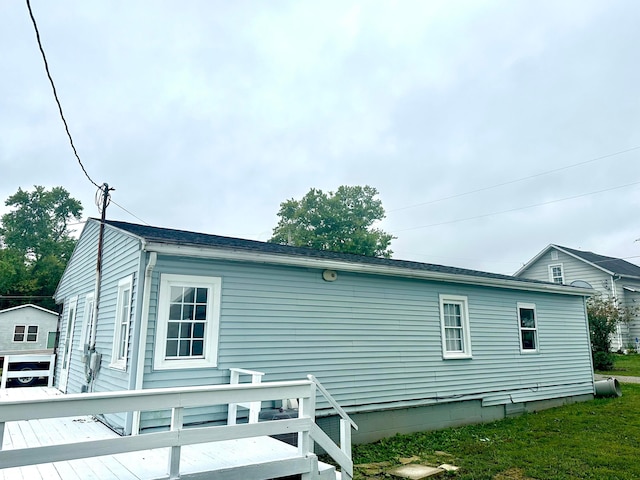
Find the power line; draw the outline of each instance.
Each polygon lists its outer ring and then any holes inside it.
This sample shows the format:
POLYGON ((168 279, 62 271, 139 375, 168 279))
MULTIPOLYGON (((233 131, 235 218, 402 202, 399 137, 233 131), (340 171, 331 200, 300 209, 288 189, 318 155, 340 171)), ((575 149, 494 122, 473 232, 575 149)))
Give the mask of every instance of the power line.
POLYGON ((111 203, 112 203, 117 206, 124 211, 138 220, 148 226, 150 226, 150 224, 146 222, 139 217, 134 214, 130 211, 128 210, 124 207, 120 205, 112 199, 111 198, 111 203))
POLYGON ((456 223, 475 219, 484 218, 497 215, 532 208, 570 200, 596 194, 627 187, 640 184, 640 181, 627 184, 587 193, 577 195, 526 206, 495 212, 469 217, 454 220, 419 226, 396 230, 391 233, 396 233, 413 230, 456 223))
POLYGON ((386 213, 394 212, 417 207, 436 203, 447 200, 485 191, 539 177, 560 171, 580 166, 607 158, 619 155, 640 149, 640 146, 636 146, 631 148, 594 158, 584 161, 550 170, 504 182, 481 188, 453 195, 432 200, 387 211, 386 213))
POLYGON ((50 72, 47 60, 41 41, 39 32, 36 21, 31 8, 30 0, 26 0, 27 5, 30 17, 32 21, 36 36, 37 41, 44 63, 46 73, 52 88, 54 97, 58 107, 59 113, 65 128, 73 152, 82 170, 89 181, 98 188, 101 188, 88 174, 79 156, 75 146, 66 120, 64 116, 61 104, 58 97, 56 88, 50 72))

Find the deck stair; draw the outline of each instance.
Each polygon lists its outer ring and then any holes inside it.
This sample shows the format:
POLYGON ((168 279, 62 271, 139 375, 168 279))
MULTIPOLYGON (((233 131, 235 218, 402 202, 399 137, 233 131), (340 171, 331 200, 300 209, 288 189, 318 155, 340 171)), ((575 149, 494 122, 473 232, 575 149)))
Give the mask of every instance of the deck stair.
POLYGON ((352 479, 353 473, 351 454, 350 429, 357 427, 316 379, 310 375, 306 380, 278 382, 77 394, 15 399, 8 395, 0 398, 0 478, 42 478, 66 480, 84 478, 83 468, 92 470, 91 478, 133 479, 181 479, 260 480, 300 474, 303 480, 352 479), (255 423, 187 428, 183 426, 184 408, 209 405, 248 404, 254 402, 278 400, 283 398, 299 399, 299 413, 297 418, 255 423), (154 411, 171 409, 171 428, 166 431, 127 436, 119 436, 93 420, 92 415, 132 411, 154 411), (341 439, 339 447, 315 423, 316 392, 323 394, 341 417, 341 439), (340 467, 340 471, 319 462, 314 452, 314 442, 323 448, 340 467), (56 439, 46 422, 68 422, 68 427, 61 430, 68 438, 56 439), (273 439, 272 435, 284 434, 298 432, 298 447, 273 439), (105 434, 89 436, 84 433, 91 422, 105 428, 105 434), (86 428, 78 418, 88 419, 86 428))

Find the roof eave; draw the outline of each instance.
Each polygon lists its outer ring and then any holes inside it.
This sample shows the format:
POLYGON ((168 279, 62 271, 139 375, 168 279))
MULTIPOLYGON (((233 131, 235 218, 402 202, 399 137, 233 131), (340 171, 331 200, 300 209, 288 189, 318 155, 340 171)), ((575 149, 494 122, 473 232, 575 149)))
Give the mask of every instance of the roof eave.
POLYGON ((554 247, 566 254, 569 255, 574 258, 592 266, 610 275, 617 275, 616 273, 596 264, 585 259, 566 250, 561 247, 554 245, 554 247))
POLYGON ((526 263, 519 269, 513 274, 513 276, 518 277, 521 273, 525 271, 532 265, 536 262, 547 252, 552 248, 557 248, 557 246, 553 244, 550 244, 542 250, 536 255, 528 262, 526 263))
POLYGON ((303 257, 292 255, 250 251, 239 249, 181 245, 147 240, 143 249, 166 255, 185 256, 223 260, 239 261, 322 269, 331 269, 343 271, 428 280, 502 288, 563 294, 583 296, 590 296, 594 294, 593 290, 549 283, 532 283, 515 280, 500 279, 461 274, 455 274, 384 265, 365 264, 333 259, 303 257))

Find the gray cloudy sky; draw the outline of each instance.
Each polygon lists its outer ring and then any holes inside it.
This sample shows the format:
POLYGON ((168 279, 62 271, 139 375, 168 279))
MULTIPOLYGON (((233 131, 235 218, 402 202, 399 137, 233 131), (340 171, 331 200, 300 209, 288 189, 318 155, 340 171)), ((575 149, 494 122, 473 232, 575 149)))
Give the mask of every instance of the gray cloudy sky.
MULTIPOLYGON (((512 274, 550 242, 619 257, 640 257, 640 148, 640 27, 640 1, 323 1, 129 1, 31 0, 53 77, 76 145, 91 178, 114 187, 113 200, 149 224, 261 240, 269 239, 282 200, 301 197, 312 187, 334 191, 340 184, 375 186, 388 214, 379 226, 399 237, 393 243, 394 257, 512 274)), ((86 216, 99 216, 94 203, 95 188, 85 177, 72 154, 46 76, 25 2, 15 0, 0 2, 0 199, 34 185, 63 186, 84 204, 86 216)), ((113 203, 108 210, 109 218, 139 222, 113 203)))

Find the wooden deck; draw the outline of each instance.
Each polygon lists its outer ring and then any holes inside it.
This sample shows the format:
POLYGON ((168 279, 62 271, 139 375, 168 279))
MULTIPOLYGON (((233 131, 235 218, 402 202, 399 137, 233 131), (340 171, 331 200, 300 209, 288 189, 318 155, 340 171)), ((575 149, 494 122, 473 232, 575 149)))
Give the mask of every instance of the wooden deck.
MULTIPOLYGON (((180 459, 180 478, 198 479, 243 480, 273 478, 297 473, 309 468, 309 462, 316 462, 315 456, 302 459, 297 448, 267 436, 262 436, 182 446, 180 459)), ((100 456, 99 450, 95 452, 95 457, 9 468, 0 468, 0 480, 18 479, 23 480, 83 480, 94 479, 133 480, 168 479, 170 447, 100 456)), ((118 438, 117 434, 91 416, 78 416, 6 422, 1 450, 7 451, 29 447, 118 438)), ((11 389, 0 392, 0 402, 4 399, 11 400, 53 397, 64 394, 54 389, 46 387, 11 389)), ((336 479, 335 468, 320 463, 319 470, 312 478, 317 479, 336 479)))

